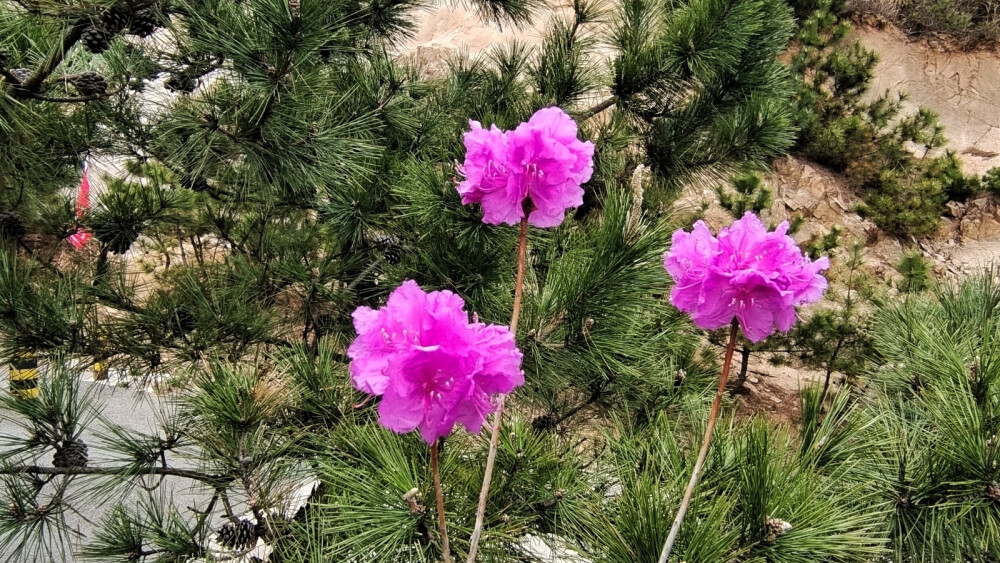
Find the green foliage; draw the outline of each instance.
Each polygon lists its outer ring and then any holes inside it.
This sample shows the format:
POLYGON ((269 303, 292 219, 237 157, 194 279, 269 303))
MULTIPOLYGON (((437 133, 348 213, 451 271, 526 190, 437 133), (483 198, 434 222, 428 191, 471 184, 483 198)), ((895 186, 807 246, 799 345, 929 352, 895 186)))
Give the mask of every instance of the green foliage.
POLYGON ((76 351, 84 340, 83 333, 87 317, 92 310, 80 296, 83 291, 80 280, 72 276, 55 276, 37 263, 19 260, 14 254, 0 249, 0 326, 5 337, 2 348, 5 357, 12 357, 24 350, 59 350, 76 351))
POLYGON ((750 173, 733 177, 731 181, 734 193, 728 193, 722 185, 715 188, 721 206, 735 218, 739 218, 749 211, 759 214, 763 211, 770 208, 772 201, 772 190, 764 184, 763 179, 757 174, 750 173))
MULTIPOLYGON (((0 397, 0 407, 16 416, 0 436, 0 470, 22 464, 24 460, 36 459, 79 439, 82 431, 96 419, 98 413, 90 404, 90 393, 80 386, 78 373, 66 365, 63 356, 53 356, 51 360, 53 368, 50 376, 40 381, 38 400, 22 400, 6 393, 0 397), (17 425, 19 433, 9 433, 17 425)), ((12 560, 62 560, 70 556, 67 543, 74 535, 68 521, 73 515, 73 502, 70 496, 72 478, 54 475, 48 479, 48 489, 43 491, 35 476, 6 472, 0 475, 0 499, 8 509, 0 512, 0 550, 12 560)))
POLYGON ((915 0, 901 4, 883 3, 872 0, 852 4, 852 11, 859 13, 872 13, 888 20, 908 34, 916 36, 944 36, 950 38, 957 49, 971 49, 992 44, 1000 37, 1000 20, 997 13, 997 5, 990 0, 915 0))
POLYGON ((124 254, 139 237, 147 225, 154 221, 167 226, 176 221, 173 217, 178 211, 189 208, 193 200, 191 191, 166 186, 165 178, 155 174, 147 178, 154 188, 120 180, 112 180, 102 194, 93 212, 88 215, 86 223, 101 243, 102 247, 116 254, 124 254))
POLYGON ((899 560, 986 561, 1000 553, 1000 524, 996 507, 996 470, 997 325, 1000 298, 994 270, 971 279, 959 287, 941 289, 933 297, 913 299, 886 307, 876 315, 873 331, 878 356, 873 376, 883 398, 873 406, 884 413, 882 431, 893 446, 886 448, 876 469, 882 496, 893 506, 889 516, 890 542, 899 560))
MULTIPOLYGON (((834 225, 826 233, 814 233, 803 245, 805 252, 809 255, 811 259, 815 260, 824 255, 829 253, 840 246, 840 237, 843 232, 842 228, 834 225)), ((793 231, 790 227, 789 231, 793 231)))
POLYGON ((988 171, 981 179, 982 184, 986 192, 996 196, 1000 196, 1000 168, 993 168, 988 171))
MULTIPOLYGON (((154 3, 162 28, 153 40, 113 33, 104 52, 95 55, 80 42, 85 28, 133 2, 0 2, 0 128, 8 141, 0 149, 0 205, 24 218, 28 236, 0 253, 0 359, 31 349, 48 358, 99 359, 142 387, 167 374, 175 389, 157 427, 145 433, 73 414, 101 408, 79 389, 67 396, 54 376, 42 386, 42 410, 9 400, 21 430, 8 437, 1 494, 18 508, 16 519, 0 509, 0 550, 24 560, 64 560, 55 553, 84 544, 72 557, 97 560, 185 561, 206 557, 221 528, 249 513, 254 533, 289 561, 432 560, 440 556, 425 446, 412 436, 395 437, 375 424, 378 410, 350 386, 346 349, 354 334, 350 315, 359 305, 378 306, 403 278, 458 293, 484 322, 504 323, 511 317, 516 229, 483 225, 479 209, 462 205, 453 185, 469 118, 511 129, 541 107, 557 104, 576 117, 583 137, 595 142, 595 171, 581 208, 558 229, 532 231, 520 339, 528 385, 508 401, 512 420, 504 427, 482 554, 488 562, 526 559, 528 536, 575 543, 597 536, 604 498, 595 493, 611 466, 598 441, 578 429, 630 412, 639 432, 666 410, 694 404, 710 384, 715 362, 681 315, 667 305, 662 256, 676 223, 665 209, 683 184, 765 164, 792 144, 791 76, 779 59, 792 32, 791 15, 781 0, 708 0, 600 3, 581 0, 548 23, 537 48, 513 42, 476 57, 455 57, 433 74, 395 54, 414 26, 419 1, 180 0, 154 3), (81 158, 123 164, 95 185, 95 206, 78 221, 73 203, 81 158), (108 454, 89 460, 86 472, 29 457, 84 436, 108 454), (69 538, 64 524, 86 499, 100 497, 108 507, 93 538, 69 538), (316 474, 322 484, 313 502, 292 522, 276 516, 297 479, 316 474), (98 73, 109 85, 106 93, 82 97, 70 79, 84 72, 98 73), (84 251, 71 250, 64 240, 79 221, 97 236, 84 251), (188 509, 160 481, 204 490, 188 509), (654 173, 635 187, 631 176, 641 163, 654 173), (58 422, 62 437, 31 438, 58 422), (24 67, 31 73, 25 82, 7 70, 24 67), (609 62, 601 50, 607 43, 619 47, 609 62), (157 79, 172 93, 145 91, 157 79)), ((447 510, 456 554, 466 550, 486 442, 457 432, 443 447, 447 510)), ((474 0, 471 7, 491 23, 533 25, 539 4, 521 0, 474 0)), ((727 503, 706 509, 720 522, 733 522, 737 498, 727 493, 727 503)), ((685 532, 710 540, 713 529, 685 532)))
MULTIPOLYGON (((813 561, 818 560, 869 561, 883 553, 879 532, 879 513, 853 511, 860 486, 844 480, 842 471, 823 472, 798 453, 797 438, 760 420, 737 426, 726 426, 716 434, 708 465, 689 517, 678 542, 677 561, 713 562, 741 558, 764 561, 813 561)), ((687 430, 671 424, 662 416, 646 429, 619 425, 609 451, 614 491, 594 501, 599 521, 583 533, 588 545, 587 555, 601 562, 647 561, 656 559, 685 484, 690 462, 678 447, 689 435, 687 430)))
MULTIPOLYGON (((307 542, 300 536, 289 537, 278 547, 299 561, 321 556, 340 560, 361 556, 382 560, 435 561, 440 552, 431 475, 427 469, 427 446, 414 436, 399 437, 374 424, 359 422, 355 425, 346 425, 314 440, 316 449, 324 455, 317 468, 327 485, 322 495, 311 507, 304 525, 315 530, 307 542)), ((517 545, 524 533, 544 534, 563 529, 586 514, 586 501, 592 494, 583 464, 572 443, 548 433, 533 432, 526 420, 516 417, 509 421, 500 439, 492 502, 504 509, 490 513, 488 520, 489 533, 480 553, 484 561, 510 561, 524 551, 517 545)), ((466 441, 457 436, 445 441, 441 471, 446 484, 446 509, 455 555, 463 558, 483 472, 481 460, 489 439, 466 441)))
POLYGON ((612 40, 620 52, 614 62, 613 91, 621 108, 649 123, 644 129, 646 150, 653 170, 676 185, 694 176, 722 180, 741 162, 762 166, 792 144, 791 116, 783 100, 790 96, 792 86, 785 66, 776 61, 791 36, 791 18, 785 4, 768 0, 732 2, 721 0, 699 0, 679 4, 640 0, 625 0, 613 21, 612 40), (719 153, 712 147, 727 147, 719 153))
POLYGON ((902 279, 898 282, 898 287, 900 291, 908 293, 917 293, 925 290, 930 287, 932 276, 932 272, 930 264, 919 252, 911 251, 904 254, 896 266, 897 271, 902 275, 902 279))

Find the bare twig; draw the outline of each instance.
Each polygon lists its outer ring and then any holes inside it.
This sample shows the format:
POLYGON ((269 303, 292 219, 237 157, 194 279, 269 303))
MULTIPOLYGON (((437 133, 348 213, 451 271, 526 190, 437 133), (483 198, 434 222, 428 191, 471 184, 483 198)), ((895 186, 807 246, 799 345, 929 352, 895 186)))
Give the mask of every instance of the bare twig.
MULTIPOLYGON (((109 476, 125 476, 135 474, 135 468, 130 466, 122 467, 57 467, 27 466, 0 467, 0 474, 9 475, 25 474, 30 475, 64 475, 73 476, 86 475, 109 476)), ((163 467, 151 467, 147 470, 143 470, 141 474, 152 475, 161 475, 185 478, 216 485, 232 482, 232 477, 221 475, 209 474, 191 470, 163 467)))
POLYGON ((226 492, 224 488, 217 488, 216 492, 223 504, 224 512, 226 516, 234 526, 239 527, 240 521, 236 515, 226 492))
POLYGON ((50 97, 38 94, 31 94, 27 96, 37 100, 58 103, 78 103, 95 101, 112 97, 122 92, 124 88, 120 88, 114 91, 108 92, 101 94, 96 94, 88 96, 72 97, 50 97))
POLYGON ((579 114, 581 119, 588 119, 615 105, 618 101, 617 96, 611 96, 611 97, 582 112, 579 114))
POLYGON ((430 466, 434 482, 438 524, 441 540, 442 554, 444 563, 452 563, 452 559, 450 551, 444 507, 443 495, 443 491, 441 483, 439 465, 439 454, 438 443, 436 440, 430 447, 430 466))
MULTIPOLYGON (((476 557, 479 543, 483 530, 486 506, 498 447, 499 435, 504 407, 504 395, 498 397, 498 405, 493 417, 490 446, 479 501, 473 533, 470 540, 470 549, 466 563, 473 563, 476 557)), ((517 272, 512 316, 510 326, 511 333, 516 337, 518 323, 520 314, 526 263, 526 255, 528 220, 528 211, 526 208, 524 217, 521 221, 517 259, 517 272)))

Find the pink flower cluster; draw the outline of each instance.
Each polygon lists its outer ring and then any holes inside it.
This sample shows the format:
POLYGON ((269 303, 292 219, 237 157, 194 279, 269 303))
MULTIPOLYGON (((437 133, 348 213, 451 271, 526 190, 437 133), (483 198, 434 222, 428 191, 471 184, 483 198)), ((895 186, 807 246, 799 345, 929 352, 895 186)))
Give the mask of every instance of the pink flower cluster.
POLYGON ((589 180, 593 171, 594 144, 577 139, 577 124, 557 106, 540 110, 512 131, 504 131, 494 126, 485 130, 479 122, 470 121, 471 130, 465 134, 466 159, 458 171, 465 179, 456 186, 464 204, 478 203, 482 205, 485 223, 513 225, 519 223, 527 209, 529 224, 540 228, 555 227, 562 223, 566 209, 581 205, 583 194, 582 184, 589 180))
POLYGON ((671 303, 683 312, 690 314, 697 327, 710 330, 727 326, 735 316, 749 340, 757 342, 765 338, 775 330, 788 331, 797 319, 794 307, 819 300, 827 287, 827 281, 820 272, 830 266, 826 256, 812 262, 787 234, 788 225, 785 221, 772 232, 768 231, 757 216, 749 212, 730 226, 721 230, 717 238, 713 236, 704 222, 698 220, 690 234, 681 230, 674 233, 671 250, 665 254, 664 266, 676 283, 671 294, 671 303))
POLYGON ((380 424, 397 433, 406 433, 418 428, 423 439, 429 443, 449 434, 457 422, 473 433, 478 433, 488 414, 494 410, 491 395, 508 393, 525 382, 521 366, 522 355, 507 327, 470 322, 461 297, 449 291, 424 292, 413 280, 408 280, 391 293, 385 306, 378 310, 360 306, 352 315, 358 336, 348 349, 352 380, 356 388, 370 394, 383 396, 379 406, 380 424))

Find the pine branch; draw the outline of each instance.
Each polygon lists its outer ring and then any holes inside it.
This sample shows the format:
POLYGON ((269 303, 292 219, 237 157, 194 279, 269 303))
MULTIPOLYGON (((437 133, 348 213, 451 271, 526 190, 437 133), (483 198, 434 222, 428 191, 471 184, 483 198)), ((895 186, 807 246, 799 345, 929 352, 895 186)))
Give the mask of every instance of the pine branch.
POLYGON ((25 81, 15 86, 12 93, 17 98, 24 99, 34 97, 40 90, 42 84, 55 70, 62 62, 66 54, 76 43, 80 38, 84 30, 90 23, 88 19, 82 19, 75 24, 70 29, 63 37, 63 41, 55 45, 42 65, 25 81))
POLYGON ((612 96, 607 99, 595 105, 579 114, 581 119, 586 120, 610 108, 616 104, 618 100, 617 96, 612 96))
POLYGON ((55 97, 50 97, 39 94, 30 94, 29 97, 37 100, 56 103, 78 103, 95 101, 112 97, 122 92, 125 88, 120 88, 120 89, 102 94, 96 94, 88 96, 78 97, 67 97, 63 98, 55 97))
MULTIPOLYGON (((0 467, 0 475, 60 475, 75 476, 86 475, 109 476, 131 476, 136 474, 134 467, 64 467, 20 466, 0 467)), ((217 487, 231 482, 235 479, 229 476, 208 474, 196 471, 165 467, 152 467, 141 474, 179 477, 199 481, 217 487)))

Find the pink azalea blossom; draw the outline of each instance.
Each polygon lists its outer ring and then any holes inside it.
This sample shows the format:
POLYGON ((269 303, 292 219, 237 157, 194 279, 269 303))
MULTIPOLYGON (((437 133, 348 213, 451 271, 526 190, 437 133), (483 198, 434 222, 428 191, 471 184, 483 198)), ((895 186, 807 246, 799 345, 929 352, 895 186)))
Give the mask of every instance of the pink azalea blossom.
POLYGON ((527 207, 529 223, 539 228, 554 227, 562 223, 566 209, 582 205, 583 190, 581 185, 590 179, 593 171, 593 143, 578 140, 576 122, 557 106, 538 110, 529 120, 511 131, 504 131, 494 126, 485 130, 479 122, 470 121, 470 130, 465 134, 466 158, 459 171, 465 178, 456 186, 464 204, 478 203, 482 205, 485 223, 515 225, 523 218, 527 207))
POLYGON ((727 326, 735 316, 748 340, 759 342, 776 330, 787 332, 796 320, 795 307, 820 300, 827 286, 827 281, 820 272, 830 266, 826 256, 812 262, 787 233, 788 223, 784 222, 769 233, 757 216, 748 211, 742 218, 720 231, 716 239, 703 221, 698 221, 690 233, 680 230, 674 233, 671 249, 665 255, 664 266, 676 283, 671 294, 671 303, 683 312, 690 314, 697 327, 710 330, 727 326))
POLYGON ((357 337, 347 351, 352 361, 349 368, 354 386, 365 393, 383 396, 379 406, 380 424, 396 432, 405 433, 419 428, 422 437, 429 443, 449 434, 457 422, 473 433, 478 433, 488 414, 494 410, 491 395, 509 393, 524 382, 521 366, 521 354, 508 327, 470 322, 462 298, 449 291, 424 292, 413 280, 408 280, 391 293, 385 306, 378 310, 360 306, 353 315, 357 337))

